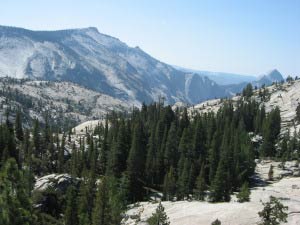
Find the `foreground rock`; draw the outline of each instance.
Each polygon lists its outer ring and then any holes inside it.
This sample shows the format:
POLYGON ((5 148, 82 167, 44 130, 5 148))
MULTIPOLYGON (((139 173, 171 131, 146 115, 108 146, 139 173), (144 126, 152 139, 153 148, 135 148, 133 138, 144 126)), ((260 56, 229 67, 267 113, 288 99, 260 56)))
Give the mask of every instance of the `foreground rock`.
MULTIPOLYGON (((288 225, 300 225, 300 178, 292 177, 294 178, 285 178, 276 183, 270 185, 266 187, 260 187, 252 189, 251 196, 251 201, 246 203, 238 203, 234 197, 230 203, 219 203, 215 204, 204 202, 194 201, 190 202, 186 201, 170 202, 163 202, 163 205, 172 225, 208 225, 218 218, 222 223, 222 225, 249 225, 258 224, 260 219, 257 213, 263 209, 261 201, 265 202, 269 200, 269 196, 274 196, 280 199, 283 204, 289 207, 288 212, 288 225)), ((148 224, 144 222, 150 217, 157 207, 157 203, 155 204, 147 202, 142 202, 140 206, 129 210, 127 213, 128 219, 123 221, 123 225, 132 225, 136 224, 136 219, 140 216, 140 220, 137 224, 148 224)))
MULTIPOLYGON (((238 203, 236 198, 233 194, 231 202, 225 203, 213 203, 194 201, 183 201, 173 202, 167 201, 162 203, 169 218, 172 225, 208 225, 218 218, 222 223, 222 225, 249 225, 258 224, 260 220, 258 213, 263 207, 261 201, 266 202, 268 201, 270 196, 274 196, 280 199, 281 202, 288 207, 288 225, 300 225, 300 184, 299 169, 297 161, 293 161, 287 162, 283 165, 282 163, 269 160, 262 160, 257 162, 256 173, 256 178, 261 181, 262 186, 252 188, 251 191, 250 202, 242 203, 238 203), (271 165, 273 166, 274 175, 272 181, 268 181, 268 172, 271 165)), ((146 224, 146 220, 150 217, 155 210, 158 204, 149 202, 143 202, 139 205, 127 211, 125 219, 122 222, 123 225, 146 224)))
POLYGON ((49 174, 49 175, 38 178, 36 181, 32 195, 33 195, 33 204, 35 209, 42 213, 50 214, 55 217, 63 211, 62 207, 65 201, 66 194, 69 187, 72 185, 76 186, 78 189, 80 180, 71 176, 68 174, 49 174))
POLYGON ((76 179, 72 177, 68 174, 49 174, 51 175, 44 176, 37 179, 35 184, 34 187, 34 191, 41 191, 39 192, 45 191, 50 188, 56 191, 65 192, 70 185, 74 185, 78 184, 78 179, 76 179))

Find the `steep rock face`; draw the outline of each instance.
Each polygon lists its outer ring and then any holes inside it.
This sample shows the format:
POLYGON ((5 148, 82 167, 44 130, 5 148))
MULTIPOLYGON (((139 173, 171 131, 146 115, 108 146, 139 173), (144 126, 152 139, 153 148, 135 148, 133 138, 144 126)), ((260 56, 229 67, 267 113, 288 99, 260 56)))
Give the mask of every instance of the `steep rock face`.
POLYGON ((222 88, 213 81, 212 81, 207 77, 202 77, 196 74, 190 74, 186 76, 187 78, 185 82, 185 87, 186 93, 185 93, 188 98, 189 102, 202 102, 206 100, 214 98, 218 98, 218 96, 224 97, 224 89, 222 88))
POLYGON ((227 92, 213 81, 197 74, 180 71, 170 66, 155 59, 137 47, 133 48, 129 47, 118 39, 99 33, 96 28, 90 28, 54 31, 34 31, 18 28, 0 26, 0 77, 7 76, 17 78, 24 78, 48 80, 58 80, 71 81, 79 84, 115 97, 135 103, 156 101, 160 97, 164 97, 168 103, 173 103, 179 101, 183 101, 193 104, 208 99, 216 97, 227 96, 227 92))

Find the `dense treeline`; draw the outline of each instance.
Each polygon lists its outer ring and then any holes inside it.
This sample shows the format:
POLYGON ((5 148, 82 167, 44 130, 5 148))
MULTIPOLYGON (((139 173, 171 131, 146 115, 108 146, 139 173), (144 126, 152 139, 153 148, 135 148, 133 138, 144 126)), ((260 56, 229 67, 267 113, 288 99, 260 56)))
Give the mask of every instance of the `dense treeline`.
POLYGON ((296 157, 293 150, 300 145, 296 138, 285 137, 279 147, 275 148, 280 130, 280 113, 278 107, 268 113, 254 101, 239 101, 235 106, 228 100, 217 113, 196 114, 190 117, 187 109, 173 111, 170 106, 163 106, 163 103, 155 103, 148 106, 144 105, 140 110, 134 109, 129 116, 115 113, 108 115, 105 123, 101 124, 91 133, 81 137, 76 137, 70 133, 58 134, 47 122, 42 126, 36 120, 33 129, 23 129, 21 114, 17 113, 14 123, 7 118, 6 122, 0 126, 0 156, 1 160, 0 208, 5 210, 1 211, 0 224, 70 224, 77 225, 119 224, 122 212, 128 204, 148 199, 149 191, 157 190, 164 193, 164 200, 181 200, 190 198, 215 202, 229 201, 231 192, 246 188, 255 169, 254 159, 258 157, 281 157, 285 159, 296 157), (68 173, 79 181, 69 187, 66 195, 58 194, 51 188, 44 193, 33 191, 34 178, 52 173, 68 173), (263 145, 252 145, 250 133, 263 135, 263 145), (43 208, 38 204, 40 200, 44 200, 43 208))

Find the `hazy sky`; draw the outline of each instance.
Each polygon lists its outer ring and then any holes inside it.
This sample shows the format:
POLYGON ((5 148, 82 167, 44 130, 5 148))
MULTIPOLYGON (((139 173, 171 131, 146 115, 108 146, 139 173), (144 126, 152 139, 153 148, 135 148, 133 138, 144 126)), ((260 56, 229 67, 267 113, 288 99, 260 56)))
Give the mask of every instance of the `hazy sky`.
POLYGON ((230 72, 246 74, 260 74, 277 67, 284 75, 300 75, 300 0, 179 0, 47 0, 2 0, 0 6, 0 24, 42 30, 62 29, 93 26, 97 27, 99 31, 116 37, 133 47, 138 46, 151 55, 164 62, 189 68, 204 70, 230 72))

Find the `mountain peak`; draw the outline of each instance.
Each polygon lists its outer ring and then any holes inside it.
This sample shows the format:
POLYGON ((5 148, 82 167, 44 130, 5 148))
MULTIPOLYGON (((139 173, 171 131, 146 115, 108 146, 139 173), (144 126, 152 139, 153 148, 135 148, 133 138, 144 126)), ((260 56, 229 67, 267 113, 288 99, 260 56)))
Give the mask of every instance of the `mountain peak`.
POLYGON ((0 77, 26 78, 44 80, 67 80, 114 97, 131 102, 137 106, 141 102, 152 102, 157 100, 161 96, 165 97, 167 102, 171 104, 178 101, 187 102, 193 104, 211 98, 227 96, 227 93, 224 88, 207 79, 202 79, 197 76, 177 70, 166 64, 154 58, 139 48, 131 48, 118 39, 105 34, 100 33, 97 28, 91 27, 49 31, 34 31, 17 28, 12 28, 0 30, 1 38, 4 37, 5 41, 0 41, 0 77))
POLYGON ((271 70, 270 70, 268 74, 273 73, 279 73, 279 72, 276 68, 271 70))
POLYGON ((255 85, 259 87, 263 85, 263 84, 266 85, 270 85, 274 82, 280 82, 284 79, 282 75, 277 69, 274 69, 272 70, 267 73, 260 76, 258 81, 255 82, 255 85))
POLYGON ((279 81, 283 80, 283 76, 282 75, 277 69, 274 69, 272 70, 268 73, 266 75, 268 78, 274 81, 279 81))
POLYGON ((83 28, 75 29, 70 29, 75 31, 78 30, 76 31, 90 32, 94 32, 99 33, 98 29, 95 27, 87 27, 83 28))
POLYGON ((88 27, 84 29, 87 29, 85 30, 93 31, 99 33, 98 29, 95 27, 88 27))

